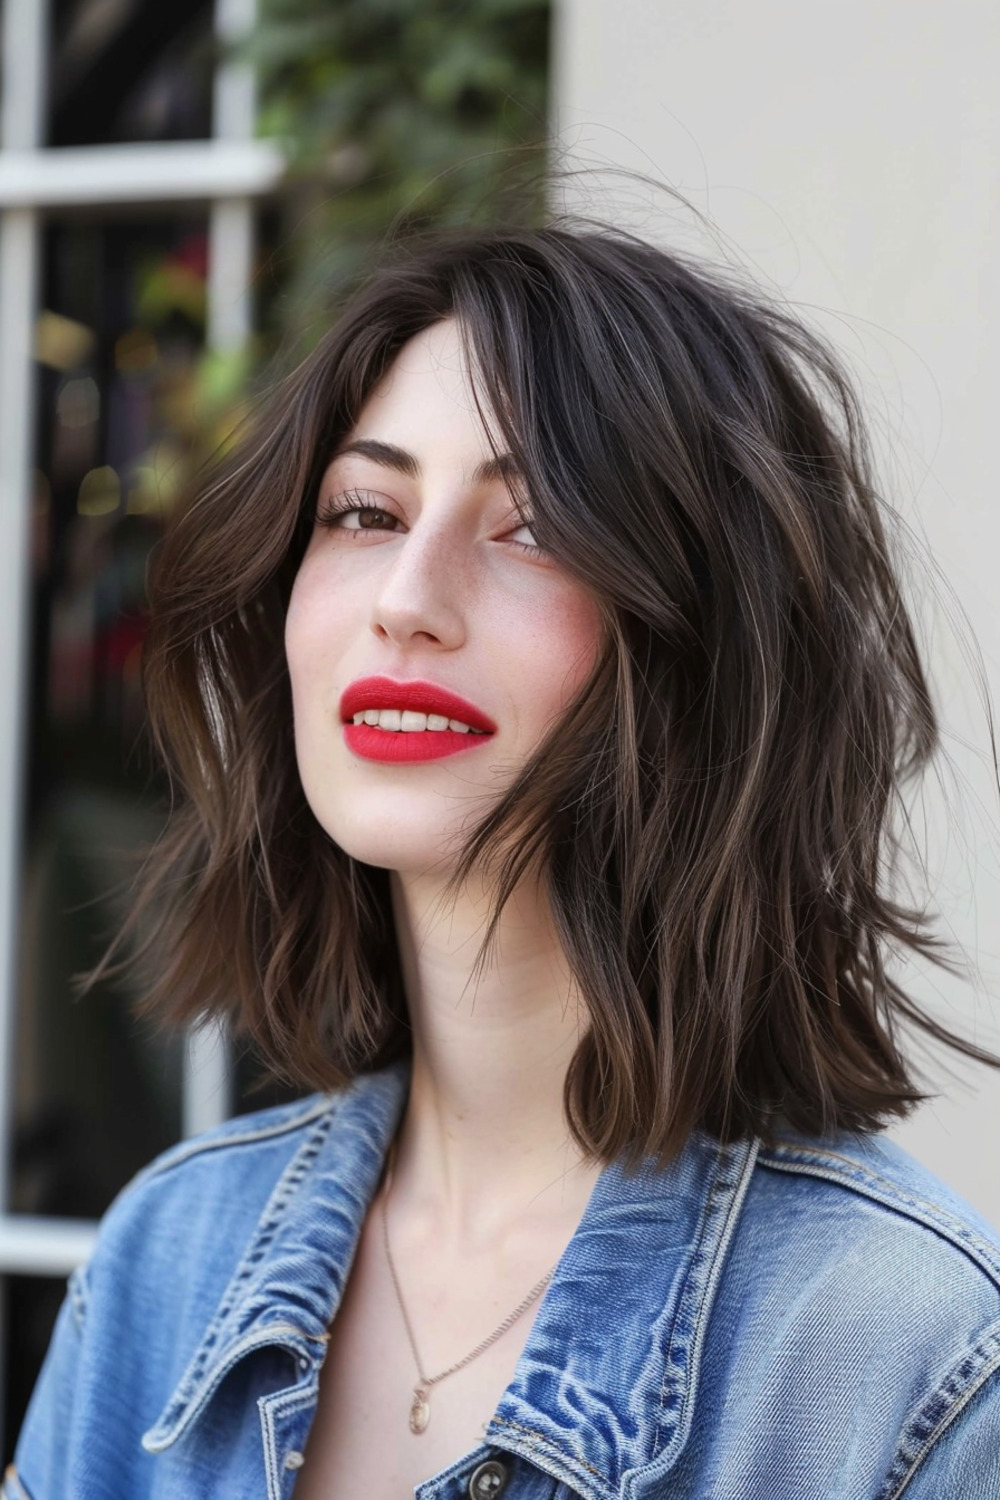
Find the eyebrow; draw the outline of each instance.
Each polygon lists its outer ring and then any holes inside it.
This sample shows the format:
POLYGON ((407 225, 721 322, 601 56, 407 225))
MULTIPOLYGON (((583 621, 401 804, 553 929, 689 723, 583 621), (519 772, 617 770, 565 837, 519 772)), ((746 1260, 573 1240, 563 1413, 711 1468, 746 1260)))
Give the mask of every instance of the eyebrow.
MULTIPOLYGON (((336 450, 334 459, 349 455, 361 456, 412 479, 420 476, 420 465, 415 455, 398 446, 373 439, 358 438, 348 441, 336 450)), ((520 479, 521 472, 512 454, 506 453, 489 458, 478 465, 472 476, 472 483, 487 483, 501 481, 510 485, 520 479)))

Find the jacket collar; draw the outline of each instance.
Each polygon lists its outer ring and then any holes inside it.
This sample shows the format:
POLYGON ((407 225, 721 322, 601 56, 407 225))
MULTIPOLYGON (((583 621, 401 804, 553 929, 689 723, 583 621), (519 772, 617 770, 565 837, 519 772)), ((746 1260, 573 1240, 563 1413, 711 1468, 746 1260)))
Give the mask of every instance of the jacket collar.
MULTIPOLYGON (((547 1288, 512 1380, 486 1430, 486 1441, 521 1456, 593 1500, 620 1495, 625 1475, 643 1468, 643 1482, 664 1474, 676 1463, 690 1430, 703 1338, 721 1268, 754 1164, 756 1144, 742 1141, 725 1148, 697 1132, 665 1171, 647 1163, 630 1175, 614 1163, 601 1173, 580 1223, 547 1288)), ((328 1326, 341 1297, 363 1222, 406 1100, 410 1066, 405 1062, 357 1080, 347 1092, 305 1117, 304 1139, 278 1183, 241 1263, 177 1389, 142 1444, 153 1453, 169 1447, 196 1420, 229 1370, 250 1351, 268 1344, 288 1348, 305 1373, 320 1364, 328 1326)))

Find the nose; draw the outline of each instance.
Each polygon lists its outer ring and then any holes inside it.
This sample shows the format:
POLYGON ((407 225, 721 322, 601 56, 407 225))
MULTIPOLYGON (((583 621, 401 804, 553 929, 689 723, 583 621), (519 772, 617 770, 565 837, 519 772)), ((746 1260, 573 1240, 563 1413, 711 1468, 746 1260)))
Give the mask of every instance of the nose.
POLYGON ((464 642, 466 634, 465 614, 462 598, 470 560, 461 556, 461 550, 436 528, 422 532, 419 523, 394 548, 386 548, 386 564, 373 603, 371 627, 376 636, 400 646, 416 643, 430 644, 446 649, 454 649, 464 642))

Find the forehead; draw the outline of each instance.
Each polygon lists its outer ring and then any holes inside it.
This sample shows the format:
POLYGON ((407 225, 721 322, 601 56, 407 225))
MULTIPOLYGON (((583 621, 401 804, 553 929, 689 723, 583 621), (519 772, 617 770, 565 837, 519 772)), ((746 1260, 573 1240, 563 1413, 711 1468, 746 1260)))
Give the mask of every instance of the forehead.
POLYGON ((453 318, 422 331, 404 345, 362 407, 349 438, 381 438, 406 447, 417 454, 431 446, 445 446, 485 456, 492 451, 491 432, 498 438, 496 424, 467 357, 458 325, 453 318))

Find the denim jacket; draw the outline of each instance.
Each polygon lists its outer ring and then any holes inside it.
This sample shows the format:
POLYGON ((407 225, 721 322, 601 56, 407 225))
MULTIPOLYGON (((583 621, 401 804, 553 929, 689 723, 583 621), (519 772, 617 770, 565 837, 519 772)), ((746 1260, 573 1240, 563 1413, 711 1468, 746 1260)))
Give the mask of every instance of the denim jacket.
MULTIPOLYGON (((1000 1244, 992 1231, 904 1152, 879 1137, 720 1145, 697 1133, 667 1170, 605 1168, 540 1305, 515 1373, 477 1447, 416 1488, 417 1500, 617 1500, 997 1500, 1000 1495, 1000 1244)), ((13 1500, 289 1500, 315 1409, 326 1331, 340 1299, 364 1217, 405 1102, 408 1068, 398 1063, 341 1093, 239 1118, 168 1153, 139 1176, 108 1211, 91 1264, 73 1277, 2 1493, 13 1500)))

